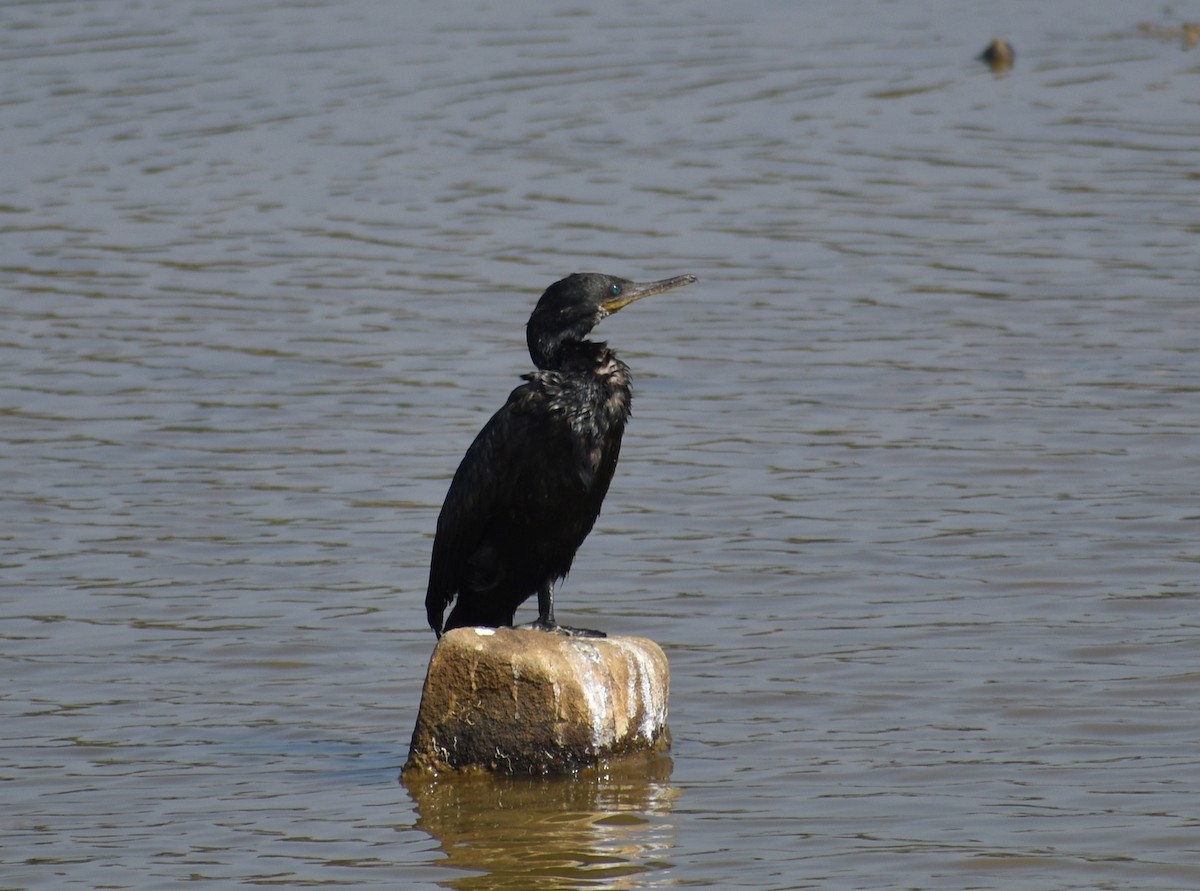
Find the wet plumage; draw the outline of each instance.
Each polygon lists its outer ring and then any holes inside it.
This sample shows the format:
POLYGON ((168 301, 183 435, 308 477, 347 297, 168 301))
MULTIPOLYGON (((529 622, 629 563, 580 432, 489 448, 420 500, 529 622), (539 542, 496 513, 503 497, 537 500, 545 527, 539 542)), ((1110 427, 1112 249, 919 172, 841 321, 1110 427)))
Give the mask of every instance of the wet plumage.
POLYGON ((599 320, 640 298, 696 281, 691 275, 642 284, 596 273, 573 274, 547 288, 527 324, 527 343, 537 371, 529 372, 468 448, 450 485, 438 520, 425 605, 429 624, 438 635, 457 626, 512 626, 517 607, 537 593, 539 616, 534 628, 597 634, 559 626, 554 620, 553 585, 569 572, 576 552, 594 525, 615 470, 631 402, 630 369, 603 343, 585 339, 599 320))

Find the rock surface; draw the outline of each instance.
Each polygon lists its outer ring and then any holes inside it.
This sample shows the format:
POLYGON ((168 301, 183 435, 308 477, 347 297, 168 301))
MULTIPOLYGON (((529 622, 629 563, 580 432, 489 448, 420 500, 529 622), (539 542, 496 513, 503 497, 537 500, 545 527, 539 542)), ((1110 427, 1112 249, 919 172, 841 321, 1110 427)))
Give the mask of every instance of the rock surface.
POLYGON ((666 747, 668 741, 666 722, 669 687, 668 663, 662 649, 649 639, 631 637, 583 638, 525 629, 457 628, 442 636, 431 658, 405 772, 475 768, 504 773, 546 774, 567 771, 614 755, 666 747))

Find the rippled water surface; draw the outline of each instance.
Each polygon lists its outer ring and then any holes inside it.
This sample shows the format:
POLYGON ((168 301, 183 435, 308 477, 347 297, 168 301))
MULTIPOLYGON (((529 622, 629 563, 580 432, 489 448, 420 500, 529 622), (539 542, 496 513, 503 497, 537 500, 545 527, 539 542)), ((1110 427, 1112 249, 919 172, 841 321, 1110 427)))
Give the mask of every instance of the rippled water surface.
POLYGON ((1200 48, 1186 48, 1176 11, 1115 2, 614 3, 146 2, 11 2, 0 6, 0 314, 0 614, 2 621, 0 887, 344 886, 426 888, 1194 889, 1200 886, 1200 254, 1200 48), (435 514, 462 451, 527 367, 523 322, 544 285, 580 268, 644 279, 691 271, 702 283, 637 305, 601 327, 638 375, 635 414, 606 510, 559 594, 561 619, 659 640, 672 663, 671 754, 572 779, 399 784, 432 637, 421 604, 435 514), (1016 68, 998 77, 973 58, 997 32, 1017 45, 1016 68))

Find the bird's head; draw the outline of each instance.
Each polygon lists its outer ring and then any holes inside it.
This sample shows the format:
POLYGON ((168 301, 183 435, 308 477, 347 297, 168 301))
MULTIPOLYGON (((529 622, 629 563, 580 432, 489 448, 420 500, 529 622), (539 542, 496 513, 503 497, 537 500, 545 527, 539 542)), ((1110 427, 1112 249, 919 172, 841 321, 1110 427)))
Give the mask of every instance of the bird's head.
POLYGON ((684 275, 647 283, 638 283, 617 277, 595 273, 575 273, 554 283, 543 293, 530 318, 527 327, 527 340, 531 356, 539 368, 551 368, 565 343, 582 341, 601 320, 637 300, 697 281, 694 275, 684 275))

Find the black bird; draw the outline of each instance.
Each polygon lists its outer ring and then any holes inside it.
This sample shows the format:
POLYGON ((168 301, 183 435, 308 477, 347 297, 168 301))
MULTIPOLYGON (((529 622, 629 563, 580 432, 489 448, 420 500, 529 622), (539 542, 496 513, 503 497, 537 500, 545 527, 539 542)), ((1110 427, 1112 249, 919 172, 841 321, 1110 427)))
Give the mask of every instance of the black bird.
POLYGON ((460 626, 512 626, 516 609, 535 592, 538 597, 537 629, 598 636, 603 634, 558 625, 554 619, 553 585, 568 573, 577 550, 594 525, 615 470, 631 400, 631 371, 604 343, 584 339, 598 322, 636 300, 697 281, 691 274, 643 284, 596 273, 576 273, 553 284, 542 295, 527 324, 527 344, 535 367, 475 438, 458 467, 440 512, 432 554, 426 608, 429 625, 437 635, 460 626), (443 624, 444 611, 455 600, 455 605, 443 624))

